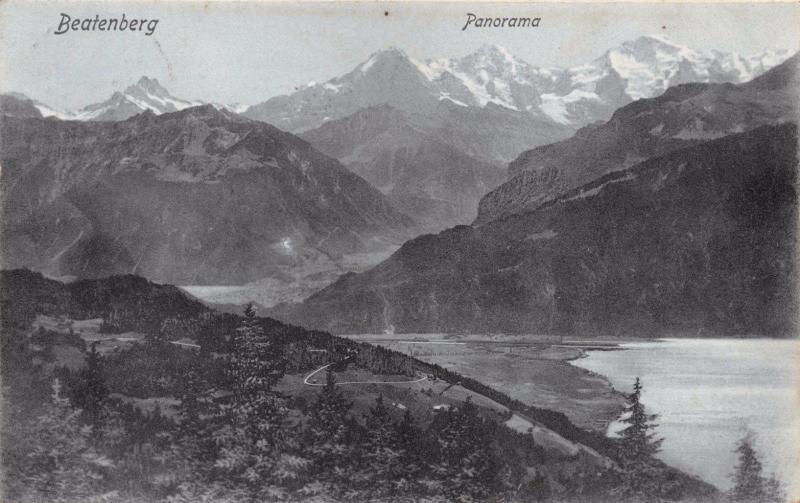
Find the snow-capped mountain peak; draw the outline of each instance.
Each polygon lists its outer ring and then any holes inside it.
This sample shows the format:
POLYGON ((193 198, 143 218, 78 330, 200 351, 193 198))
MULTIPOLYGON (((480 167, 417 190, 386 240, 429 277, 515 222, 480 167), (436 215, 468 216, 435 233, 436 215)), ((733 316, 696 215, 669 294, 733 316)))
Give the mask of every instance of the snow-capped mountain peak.
POLYGON ((528 63, 512 54, 508 49, 497 45, 483 45, 476 51, 461 58, 450 58, 432 59, 422 63, 415 63, 422 73, 440 88, 441 99, 447 99, 461 105, 485 106, 490 103, 514 110, 525 110, 525 105, 516 94, 521 86, 535 86, 540 84, 539 79, 552 80, 528 63))
POLYGON ((164 96, 168 96, 169 92, 160 84, 158 80, 154 78, 150 78, 146 76, 142 76, 135 85, 130 86, 126 89, 126 93, 129 92, 141 89, 145 92, 155 95, 164 96))
POLYGON ((660 49, 677 50, 685 49, 684 47, 677 44, 667 37, 659 34, 650 34, 644 35, 624 42, 619 46, 628 50, 636 51, 660 49))
POLYGON ((202 105, 203 103, 199 101, 188 101, 173 96, 156 79, 142 76, 135 85, 129 86, 125 91, 123 95, 124 99, 134 104, 143 110, 150 110, 157 114, 182 110, 189 107, 202 105))
POLYGON ((484 71, 496 78, 502 78, 520 81, 524 80, 524 73, 530 70, 530 65, 526 62, 516 57, 509 51, 503 47, 495 45, 483 45, 476 52, 461 59, 458 66, 464 71, 471 71, 477 73, 484 71))
MULTIPOLYGON (((172 95, 157 79, 143 76, 136 83, 126 87, 124 91, 116 91, 106 100, 100 103, 91 104, 75 112, 58 110, 35 100, 31 100, 35 107, 39 110, 43 117, 53 117, 64 120, 91 120, 96 121, 113 120, 123 120, 146 111, 158 114, 178 111, 191 107, 205 105, 203 101, 181 99, 172 95)), ((237 103, 230 105, 212 103, 215 108, 235 113, 242 113, 248 107, 237 103)))
POLYGON ((303 131, 351 114, 361 108, 388 104, 406 111, 425 111, 436 102, 446 101, 464 107, 498 106, 573 127, 578 127, 610 117, 614 110, 634 100, 657 96, 673 85, 688 82, 743 82, 749 80, 789 57, 788 51, 770 51, 747 57, 722 52, 708 53, 680 45, 661 35, 646 35, 622 43, 589 62, 568 68, 534 66, 502 46, 485 44, 466 56, 418 60, 410 57, 400 49, 392 47, 375 52, 349 72, 320 84, 313 82, 288 96, 276 97, 249 109, 245 115, 294 131, 303 131))
POLYGON ((374 53, 365 61, 359 65, 356 69, 362 73, 366 73, 372 69, 378 67, 382 64, 410 64, 410 59, 405 52, 398 48, 393 46, 378 51, 374 53))
POLYGON ((215 109, 222 111, 222 110, 234 113, 235 114, 241 114, 245 112, 249 106, 237 102, 229 104, 224 104, 213 102, 209 104, 211 104, 215 109))
POLYGON ((709 69, 712 60, 707 56, 688 48, 674 43, 666 37, 659 35, 647 35, 623 43, 618 47, 609 50, 594 62, 594 66, 602 70, 596 75, 601 78, 613 72, 625 81, 624 93, 631 99, 639 99, 653 96, 662 92, 671 85, 691 81, 705 82, 710 80, 709 69))
POLYGON ((495 65, 514 64, 519 60, 509 50, 502 46, 494 44, 484 44, 474 53, 470 56, 476 56, 484 61, 490 62, 495 65))
MULTIPOLYGON (((498 106, 576 128, 609 117, 614 110, 634 100, 656 96, 664 92, 668 87, 687 82, 726 82, 739 83, 750 80, 790 57, 789 51, 770 49, 749 56, 720 51, 699 51, 676 43, 661 34, 640 36, 609 49, 592 61, 567 68, 533 66, 504 47, 487 44, 462 57, 415 60, 398 47, 389 47, 375 52, 347 73, 320 83, 312 81, 289 96, 281 96, 251 107, 212 104, 217 108, 241 113, 291 131, 302 131, 351 114, 362 108, 389 104, 405 111, 424 112, 443 100, 464 107, 498 106)), ((202 103, 174 97, 157 79, 144 76, 123 91, 115 93, 106 101, 86 107, 73 115, 36 103, 43 115, 83 120, 121 120, 147 110, 157 114, 182 110, 202 103)))

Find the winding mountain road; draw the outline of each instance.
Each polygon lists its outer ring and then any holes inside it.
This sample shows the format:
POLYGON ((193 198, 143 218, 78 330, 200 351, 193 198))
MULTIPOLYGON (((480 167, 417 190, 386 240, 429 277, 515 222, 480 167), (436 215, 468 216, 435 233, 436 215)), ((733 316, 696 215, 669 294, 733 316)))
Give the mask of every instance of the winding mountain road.
MULTIPOLYGON (((424 381, 428 378, 424 377, 416 380, 398 381, 351 381, 335 382, 335 385, 360 384, 405 384, 416 383, 424 381)), ((321 387, 325 385, 320 383, 312 383, 308 380, 318 373, 335 364, 331 363, 323 366, 315 370, 306 376, 303 382, 305 385, 312 386, 321 387)))

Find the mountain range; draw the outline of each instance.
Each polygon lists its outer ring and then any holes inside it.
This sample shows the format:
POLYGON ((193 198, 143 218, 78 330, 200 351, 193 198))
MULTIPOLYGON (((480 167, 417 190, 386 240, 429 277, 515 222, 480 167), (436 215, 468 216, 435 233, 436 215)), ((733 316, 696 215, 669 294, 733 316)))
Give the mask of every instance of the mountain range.
POLYGON ((661 97, 636 101, 618 110, 607 123, 581 130, 569 140, 526 153, 510 168, 519 174, 483 199, 477 226, 462 226, 411 240, 385 261, 362 274, 349 274, 297 305, 281 305, 272 311, 275 316, 308 326, 343 333, 401 332, 405 333, 494 332, 667 335, 691 334, 792 336, 796 328, 795 268, 797 220, 797 69, 798 55, 745 84, 686 84, 668 89, 661 97), (553 154, 553 167, 526 166, 527 161, 544 159, 548 152, 553 154))
MULTIPOLYGON (((478 204, 482 196, 505 181, 505 165, 526 151, 567 139, 579 127, 609 118, 613 111, 633 100, 660 95, 668 86, 685 82, 744 82, 788 57, 786 51, 768 50, 748 57, 716 51, 705 53, 680 46, 661 36, 644 36, 610 49, 589 63, 563 69, 533 66, 502 47, 487 45, 463 57, 417 61, 395 47, 377 52, 346 74, 320 84, 312 82, 290 95, 276 97, 250 107, 213 104, 218 109, 235 112, 300 134, 317 149, 337 159, 382 191, 397 208, 416 220, 422 231, 431 232, 492 217, 485 204, 479 217, 478 204)), ((72 120, 121 121, 142 112, 170 113, 203 103, 174 96, 155 79, 145 77, 101 103, 89 105, 76 112, 62 112, 17 94, 13 97, 29 104, 29 116, 53 117, 72 120)), ((505 205, 507 186, 494 192, 505 205)))
POLYGON ((500 46, 487 45, 463 57, 417 61, 395 48, 379 51, 345 75, 320 83, 312 82, 291 95, 275 97, 249 108, 244 114, 290 131, 304 131, 371 106, 386 104, 408 112, 425 112, 442 100, 463 107, 484 107, 492 105, 527 114, 538 119, 575 128, 600 120, 607 120, 615 109, 634 100, 656 96, 673 85, 690 82, 745 82, 788 58, 790 51, 768 50, 749 56, 718 51, 701 52, 674 43, 662 36, 643 36, 608 50, 591 62, 568 68, 535 67, 500 46))
POLYGON ((383 250, 415 235, 414 223, 395 209, 378 190, 299 138, 271 126, 207 105, 159 115, 148 112, 117 122, 84 122, 8 116, 0 122, 2 214, 3 268, 28 267, 57 276, 99 277, 111 274, 137 272, 155 280, 184 284, 241 284, 276 274, 284 268, 325 261, 334 264, 348 254, 383 250))
POLYGON ((569 139, 524 152, 509 165, 509 180, 481 199, 477 223, 482 224, 507 215, 533 209, 550 198, 584 184, 611 171, 623 169, 649 158, 733 133, 746 131, 761 125, 796 120, 798 108, 797 90, 800 86, 797 54, 767 73, 742 85, 693 83, 674 86, 658 97, 639 100, 617 110, 608 122, 584 127, 569 139))
MULTIPOLYGON (((397 49, 379 51, 345 75, 251 107, 208 105, 172 96, 158 81, 146 77, 104 101, 72 113, 60 112, 18 93, 0 96, 3 119, 4 212, 5 265, 33 267, 54 275, 92 276, 135 271, 154 279, 183 284, 244 284, 272 292, 267 297, 292 301, 348 271, 364 269, 353 263, 375 264, 409 236, 472 223, 482 226, 532 211, 603 177, 630 169, 651 159, 761 126, 795 120, 796 56, 746 84, 739 84, 786 59, 785 51, 767 51, 747 57, 721 52, 702 53, 650 35, 625 43, 587 64, 566 69, 533 67, 498 46, 486 46, 465 57, 418 62, 397 49), (302 139, 263 123, 298 132, 302 139)), ((285 308, 288 317, 311 308, 313 296, 304 308, 285 308)))
MULTIPOLYGON (((417 61, 395 47, 379 51, 345 74, 322 83, 310 82, 292 94, 274 97, 252 106, 211 104, 273 125, 287 131, 300 132, 318 127, 326 122, 345 117, 365 108, 387 104, 407 112, 427 112, 442 100, 464 107, 484 107, 493 105, 574 128, 609 118, 614 110, 634 100, 657 96, 671 86, 691 82, 723 82, 740 83, 750 80, 787 59, 791 53, 784 49, 768 49, 749 55, 720 51, 700 51, 677 44, 661 35, 647 35, 625 42, 608 50, 592 61, 566 68, 534 66, 497 45, 484 45, 475 52, 462 57, 440 58, 417 61)), ((204 102, 173 97, 156 79, 142 77, 139 81, 101 103, 91 104, 75 112, 59 111, 33 99, 42 116, 76 120, 122 120, 148 109, 158 114, 178 111, 204 102)))
MULTIPOLYGON (((105 101, 88 105, 76 111, 58 110, 39 101, 31 99, 21 93, 10 93, 6 95, 25 101, 29 101, 38 111, 42 117, 52 117, 63 120, 96 121, 118 121, 127 119, 135 115, 148 111, 158 114, 168 113, 183 110, 187 108, 207 104, 199 100, 186 100, 174 96, 155 79, 143 76, 134 84, 129 86, 123 91, 116 91, 105 101)), ((215 103, 208 103, 218 109, 222 109, 236 113, 243 112, 247 107, 238 104, 226 105, 215 103)))
POLYGON ((460 226, 407 242, 387 260, 362 274, 348 274, 298 305, 279 305, 269 313, 278 319, 336 333, 552 333, 592 335, 707 335, 794 336, 796 328, 795 270, 797 146, 797 126, 787 124, 760 128, 656 157, 566 193, 534 211, 514 215, 480 227, 460 226))

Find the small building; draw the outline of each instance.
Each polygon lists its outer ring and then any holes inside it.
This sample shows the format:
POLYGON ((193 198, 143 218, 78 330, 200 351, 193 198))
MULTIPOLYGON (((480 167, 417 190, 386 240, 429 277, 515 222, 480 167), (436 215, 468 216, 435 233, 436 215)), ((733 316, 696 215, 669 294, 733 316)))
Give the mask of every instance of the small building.
POLYGON ((392 406, 393 406, 398 409, 402 410, 406 410, 407 408, 405 405, 399 402, 392 402, 392 406))
POLYGON ((444 404, 438 404, 433 406, 433 411, 436 412, 441 412, 446 411, 450 409, 450 405, 444 404))

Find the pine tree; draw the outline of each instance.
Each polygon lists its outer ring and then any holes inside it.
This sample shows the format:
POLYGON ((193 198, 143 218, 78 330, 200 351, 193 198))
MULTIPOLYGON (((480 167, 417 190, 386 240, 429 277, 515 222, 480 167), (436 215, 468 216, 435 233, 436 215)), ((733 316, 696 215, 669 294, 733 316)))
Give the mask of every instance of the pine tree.
POLYGON ((91 427, 79 421, 80 411, 73 408, 68 400, 62 396, 60 383, 56 379, 53 384, 51 400, 43 405, 40 415, 32 420, 18 407, 9 407, 5 410, 2 452, 5 479, 4 496, 9 501, 88 501, 93 496, 99 496, 102 492, 108 472, 113 467, 112 462, 93 447, 91 440, 91 427), (13 425, 13 432, 6 431, 7 425, 13 425))
POLYGON ((392 495, 398 480, 402 475, 401 452, 396 428, 388 409, 384 404, 382 395, 378 395, 374 405, 365 416, 366 431, 361 443, 360 467, 358 481, 364 487, 365 495, 372 498, 392 495))
POLYGON ((762 475, 763 468, 754 447, 754 439, 752 433, 748 432, 739 442, 736 451, 738 455, 738 462, 733 476, 734 485, 729 494, 731 501, 737 503, 783 503, 786 498, 780 483, 774 478, 767 478, 762 475))
POLYGON ((398 423, 396 428, 397 432, 398 442, 401 447, 407 450, 415 450, 414 448, 417 440, 419 439, 420 431, 417 427, 413 415, 409 409, 405 409, 402 420, 398 423))
POLYGON ((244 312, 245 316, 233 339, 233 350, 228 363, 228 376, 231 381, 234 395, 237 400, 249 400, 255 396, 260 396, 271 390, 274 386, 284 375, 285 365, 278 347, 264 332, 259 320, 256 316, 252 304, 248 304, 244 312))
POLYGON ((182 497, 189 500, 207 497, 215 499, 233 498, 238 501, 269 501, 286 497, 287 489, 307 462, 303 459, 291 453, 291 430, 285 428, 286 410, 285 399, 272 389, 283 375, 283 360, 272 339, 267 336, 252 307, 248 306, 243 320, 232 340, 232 351, 227 357, 225 375, 227 389, 209 389, 196 374, 187 376, 186 385, 182 392, 180 409, 182 424, 179 431, 183 443, 182 450, 194 456, 194 465, 188 467, 182 497))
POLYGON ((245 487, 250 500, 273 499, 282 495, 281 478, 291 478, 292 469, 284 464, 282 428, 286 409, 283 399, 272 390, 283 375, 284 363, 274 341, 266 335, 250 303, 245 310, 245 316, 233 340, 233 349, 229 358, 226 372, 230 383, 232 394, 219 400, 219 415, 226 418, 216 433, 216 440, 221 447, 215 465, 222 472, 221 477, 238 488, 245 487))
POLYGON ((410 410, 406 408, 402 420, 395 425, 397 442, 399 453, 400 471, 395 482, 395 486, 398 493, 407 493, 411 492, 416 493, 420 490, 416 481, 419 479, 419 475, 424 463, 420 455, 422 432, 416 425, 414 418, 410 410))
POLYGON ((396 434, 391 416, 388 409, 385 405, 382 394, 376 398, 375 405, 369 409, 369 413, 365 415, 365 422, 367 429, 367 437, 375 446, 390 446, 396 444, 396 434))
POLYGON ((659 438, 653 431, 657 426, 653 422, 658 416, 646 414, 644 406, 641 402, 642 384, 637 376, 634 385, 633 393, 628 396, 629 402, 626 408, 627 416, 622 422, 629 425, 621 431, 620 450, 623 463, 628 462, 639 463, 648 461, 659 452, 663 439, 659 438))
POLYGON ((99 431, 105 414, 105 405, 109 393, 105 381, 102 359, 96 348, 96 342, 93 342, 85 359, 85 367, 78 373, 78 382, 72 393, 72 401, 76 407, 83 410, 83 415, 87 422, 93 426, 95 431, 99 431))
POLYGON ((336 388, 334 373, 328 372, 326 376, 326 383, 309 412, 309 419, 304 434, 304 455, 310 460, 309 475, 310 479, 304 490, 305 494, 326 493, 340 495, 350 482, 350 477, 354 470, 353 447, 355 440, 355 426, 349 414, 352 404, 346 400, 336 388))
POLYGON ((642 386, 638 376, 634 384, 633 392, 628 396, 629 402, 626 408, 627 416, 621 421, 628 425, 620 432, 619 451, 619 459, 622 472, 621 492, 625 496, 641 502, 662 501, 664 495, 671 491, 672 483, 665 479, 663 471, 656 464, 653 456, 659 452, 663 439, 657 437, 653 430, 658 426, 653 422, 658 416, 653 414, 647 414, 641 400, 642 386))
POLYGON ((218 445, 214 440, 214 432, 223 426, 226 419, 226 408, 215 396, 213 388, 209 385, 195 369, 191 369, 181 381, 181 387, 178 394, 179 403, 177 410, 179 421, 177 428, 177 438, 180 443, 180 452, 183 457, 198 463, 193 469, 198 472, 207 473, 218 453, 218 445))
POLYGON ((476 408, 469 399, 460 407, 451 409, 440 414, 431 426, 433 438, 436 444, 437 452, 432 469, 441 491, 448 500, 460 501, 485 500, 491 493, 497 483, 498 465, 491 446, 491 433, 485 421, 478 415, 476 408))

